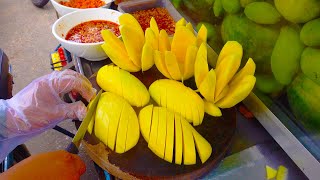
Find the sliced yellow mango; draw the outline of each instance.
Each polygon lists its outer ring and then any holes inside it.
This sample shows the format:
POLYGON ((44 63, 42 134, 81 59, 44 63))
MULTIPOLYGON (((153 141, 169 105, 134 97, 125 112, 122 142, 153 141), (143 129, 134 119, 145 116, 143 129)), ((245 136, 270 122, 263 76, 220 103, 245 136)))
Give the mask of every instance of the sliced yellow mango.
POLYGON ((204 103, 205 112, 210 115, 216 117, 218 117, 222 116, 222 113, 220 109, 213 103, 205 100, 204 103))
POLYGON ((220 100, 216 103, 217 106, 221 108, 228 108, 232 107, 243 100, 249 95, 253 88, 255 84, 256 79, 255 77, 251 75, 247 75, 237 83, 233 84, 230 88, 225 97, 220 100))
POLYGON ((182 131, 181 120, 181 116, 179 114, 175 113, 174 112, 175 120, 175 163, 181 165, 182 161, 183 146, 182 131))
POLYGON ((176 22, 175 27, 175 33, 179 27, 185 27, 187 23, 185 19, 183 18, 180 19, 180 20, 176 22))
POLYGON ((190 22, 186 24, 186 28, 189 29, 194 35, 194 30, 192 24, 190 22))
POLYGON ((205 43, 203 43, 199 48, 198 53, 197 51, 196 61, 195 59, 194 73, 196 85, 199 88, 202 82, 207 75, 209 71, 207 60, 207 48, 205 43))
POLYGON ((145 42, 146 42, 150 43, 154 50, 158 50, 158 44, 159 42, 157 37, 151 28, 147 28, 145 32, 145 42))
POLYGON ((156 50, 154 52, 154 62, 158 70, 166 77, 170 79, 172 79, 172 78, 169 73, 166 66, 165 62, 164 53, 163 55, 160 51, 156 50))
POLYGON ((139 33, 133 28, 127 25, 122 25, 119 27, 122 37, 122 39, 126 48, 126 50, 130 59, 137 67, 141 67, 141 59, 142 49, 144 45, 144 36, 139 37, 139 33))
POLYGON ((278 169, 276 179, 277 180, 287 180, 288 178, 288 169, 285 167, 281 165, 278 167, 278 169))
MULTIPOLYGON (((119 122, 117 134, 116 141, 115 149, 116 153, 122 153, 126 152, 126 144, 127 138, 128 124, 129 120, 128 113, 121 113, 120 119, 119 122)), ((127 107, 123 107, 123 109, 129 108, 127 107)))
POLYGON ((195 104, 191 104, 190 106, 191 108, 192 116, 192 120, 193 126, 197 126, 200 125, 201 119, 200 121, 198 108, 195 104))
POLYGON ((182 77, 177 60, 175 54, 170 51, 165 51, 165 62, 167 69, 169 73, 172 78, 172 79, 177 80, 181 80, 182 77))
POLYGON ((196 153, 194 141, 192 133, 192 126, 183 118, 181 118, 181 122, 183 139, 183 161, 184 165, 189 165, 196 164, 196 153))
POLYGON ((211 155, 212 151, 212 148, 209 142, 202 136, 193 128, 191 127, 192 128, 192 132, 196 148, 202 163, 204 163, 208 160, 211 155))
POLYGON ((198 50, 197 46, 193 45, 190 45, 187 49, 184 65, 183 78, 185 80, 191 78, 194 74, 194 67, 197 54, 198 50))
POLYGON ((119 17, 119 21, 120 25, 128 25, 133 28, 137 30, 139 34, 139 36, 144 36, 144 33, 142 28, 139 23, 131 14, 127 13, 124 14, 123 14, 119 17))
POLYGON ((160 32, 159 37, 159 51, 161 52, 170 51, 171 49, 171 44, 169 38, 169 37, 166 31, 162 29, 160 32))
POLYGON ((271 167, 267 165, 266 167, 266 171, 267 179, 269 180, 276 177, 277 173, 277 170, 276 170, 271 167))
POLYGON ((139 121, 141 133, 144 138, 148 143, 149 141, 149 137, 151 129, 151 125, 153 109, 153 105, 152 104, 143 108, 139 113, 139 121))
POLYGON ((156 20, 155 21, 154 17, 151 17, 150 23, 150 27, 154 33, 157 39, 159 36, 159 30, 156 20))
POLYGON ((131 107, 129 103, 126 103, 125 105, 124 112, 128 114, 128 119, 127 132, 126 137, 127 135, 126 142, 126 147, 125 151, 127 151, 134 147, 138 142, 140 134, 140 131, 138 119, 137 115, 133 108, 131 107))
POLYGON ((117 49, 117 46, 113 45, 109 43, 105 43, 101 45, 101 46, 110 59, 114 64, 127 71, 132 72, 136 72, 140 70, 140 68, 133 64, 134 63, 130 60, 128 55, 126 51, 117 49))
POLYGON ((211 69, 200 85, 199 90, 202 95, 207 101, 214 102, 215 89, 216 83, 216 75, 214 70, 212 69, 211 69))
POLYGON ((190 107, 192 106, 190 104, 184 103, 185 107, 184 106, 185 111, 185 115, 184 116, 186 120, 190 123, 194 122, 193 121, 193 117, 192 110, 190 107))
POLYGON ((153 48, 150 43, 146 42, 143 47, 142 51, 141 60, 141 67, 142 71, 146 71, 150 69, 154 64, 154 52, 153 48))
POLYGON ((196 43, 196 38, 192 32, 187 28, 183 26, 181 26, 181 27, 177 29, 173 37, 172 43, 171 46, 171 50, 176 56, 179 63, 183 63, 185 60, 186 53, 187 49, 190 45, 195 45, 196 43))
POLYGON ((160 87, 159 89, 160 103, 161 104, 165 105, 161 107, 163 107, 167 108, 167 103, 168 105, 167 101, 168 97, 167 95, 167 91, 166 87, 160 87))
POLYGON ((240 44, 236 41, 228 41, 223 47, 219 54, 218 59, 216 65, 216 67, 218 67, 222 60, 227 56, 233 54, 237 56, 241 59, 243 54, 243 49, 241 44, 240 44))
MULTIPOLYGON (((103 93, 100 98, 96 109, 96 115, 95 119, 96 121, 94 125, 94 132, 97 138, 101 140, 107 147, 108 143, 108 134, 110 118, 109 118, 107 109, 106 108, 107 104, 109 104, 109 103, 106 98, 107 95, 103 93)), ((119 115, 120 117, 120 114, 119 115)))
POLYGON ((157 156, 162 157, 160 156, 162 155, 158 154, 157 145, 158 127, 159 121, 159 109, 158 107, 154 107, 153 110, 152 118, 151 129, 149 139, 148 146, 152 152, 154 152, 157 156))
POLYGON ((217 66, 216 71, 216 78, 217 76, 216 84, 215 97, 216 97, 221 93, 223 89, 230 81, 237 71, 240 65, 241 61, 241 57, 239 55, 235 55, 233 54, 225 57, 219 65, 217 66))
POLYGON ((163 159, 164 159, 166 143, 167 121, 167 112, 166 108, 160 107, 159 108, 159 120, 158 129, 157 144, 157 148, 161 156, 158 156, 163 159))
POLYGON ((216 63, 218 58, 218 54, 207 44, 207 58, 208 64, 212 67, 216 67, 216 63))
POLYGON ((226 85, 220 94, 216 97, 215 98, 214 103, 215 103, 220 100, 224 97, 225 97, 229 90, 230 86, 228 85, 226 85))
POLYGON ((167 118, 166 117, 167 123, 167 125, 166 130, 167 128, 166 137, 166 141, 165 154, 164 159, 169 162, 172 163, 173 158, 174 140, 175 135, 174 132, 175 132, 174 129, 174 113, 171 112, 167 110, 167 114, 166 112, 167 118))
POLYGON ((197 45, 199 48, 202 43, 207 43, 207 29, 204 24, 202 24, 197 35, 197 45))
POLYGON ((247 62, 243 68, 236 74, 235 75, 231 81, 230 84, 236 83, 244 77, 244 76, 249 75, 254 75, 256 67, 256 66, 253 60, 251 59, 253 58, 249 58, 247 62))

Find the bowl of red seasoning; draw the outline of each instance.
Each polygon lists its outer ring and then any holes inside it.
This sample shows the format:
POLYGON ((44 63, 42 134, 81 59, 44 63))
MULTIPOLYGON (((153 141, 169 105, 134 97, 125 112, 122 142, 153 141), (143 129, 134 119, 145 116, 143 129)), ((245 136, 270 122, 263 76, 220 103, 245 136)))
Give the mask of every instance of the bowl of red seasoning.
POLYGON ((50 0, 55 9, 60 17, 71 12, 91 8, 109 8, 113 0, 50 0))
POLYGON ((101 35, 101 30, 107 29, 114 33, 116 36, 120 37, 119 24, 119 17, 122 13, 114 10, 102 8, 93 8, 80 11, 76 11, 63 16, 54 23, 52 27, 52 32, 54 36, 64 48, 74 55, 90 60, 95 61, 106 59, 107 57, 101 46, 104 41, 101 35))

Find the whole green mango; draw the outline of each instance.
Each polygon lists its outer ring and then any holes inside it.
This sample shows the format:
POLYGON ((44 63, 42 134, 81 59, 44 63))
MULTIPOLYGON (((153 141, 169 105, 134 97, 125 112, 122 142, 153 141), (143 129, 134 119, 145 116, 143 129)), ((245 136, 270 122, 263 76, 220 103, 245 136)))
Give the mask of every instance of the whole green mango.
POLYGON ((300 38, 303 43, 308 46, 320 46, 320 18, 307 22, 302 28, 300 34, 300 38))
POLYGON ((226 12, 230 13, 230 14, 239 12, 241 8, 240 1, 238 0, 221 0, 222 4, 223 7, 226 12))
POLYGON ((289 21, 296 23, 304 23, 309 21, 315 18, 320 15, 320 1, 318 0, 274 0, 274 3, 277 9, 283 17, 289 21))
POLYGON ((278 12, 270 3, 264 2, 254 2, 249 4, 245 7, 244 14, 251 20, 257 23, 262 24, 274 24, 280 21, 281 16, 278 12))
POLYGON ((256 62, 270 62, 270 57, 275 43, 279 34, 279 29, 275 27, 271 26, 265 26, 257 24, 248 19, 244 14, 228 14, 224 19, 221 26, 221 34, 223 42, 225 43, 228 41, 237 41, 243 46, 244 54, 244 59, 248 59, 250 57, 256 62))
POLYGON ((256 78, 256 82, 255 87, 262 92, 267 94, 280 92, 284 87, 283 85, 277 82, 273 75, 260 74, 256 74, 255 76, 256 78))
POLYGON ((295 78, 295 79, 292 83, 287 90, 288 101, 293 113, 296 117, 298 121, 299 121, 307 128, 311 130, 315 130, 318 132, 320 132, 320 95, 320 86, 311 80, 302 73, 295 78))
POLYGON ((319 85, 320 87, 320 49, 313 48, 309 47, 306 47, 301 56, 301 59, 300 64, 302 72, 309 78, 319 85))

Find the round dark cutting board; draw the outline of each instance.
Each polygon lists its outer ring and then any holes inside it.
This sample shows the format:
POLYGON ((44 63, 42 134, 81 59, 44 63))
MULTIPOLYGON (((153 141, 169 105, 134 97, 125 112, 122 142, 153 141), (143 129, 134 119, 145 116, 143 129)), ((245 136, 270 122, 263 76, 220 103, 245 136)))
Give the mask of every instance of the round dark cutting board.
MULTIPOLYGON (((210 116, 206 114, 204 118, 203 123, 195 128, 212 146, 212 153, 209 159, 203 164, 201 162, 199 157, 197 155, 197 163, 194 165, 178 165, 169 163, 155 155, 148 147, 147 143, 141 135, 140 138, 136 146, 127 152, 122 154, 118 154, 111 150, 97 139, 94 135, 86 134, 83 144, 87 153, 92 159, 97 164, 103 169, 107 171, 116 177, 123 179, 195 179, 204 175, 213 169, 223 158, 227 152, 231 144, 232 138, 235 132, 236 126, 236 111, 234 107, 230 109, 224 109, 222 112, 223 116, 218 118, 210 116)), ((152 69, 143 73, 134 73, 134 75, 140 79, 146 86, 148 88, 153 81, 157 79, 163 78, 156 70, 152 69)), ((191 87, 194 82, 190 81, 184 83, 191 87)), ((95 76, 89 79, 95 84, 95 76)))

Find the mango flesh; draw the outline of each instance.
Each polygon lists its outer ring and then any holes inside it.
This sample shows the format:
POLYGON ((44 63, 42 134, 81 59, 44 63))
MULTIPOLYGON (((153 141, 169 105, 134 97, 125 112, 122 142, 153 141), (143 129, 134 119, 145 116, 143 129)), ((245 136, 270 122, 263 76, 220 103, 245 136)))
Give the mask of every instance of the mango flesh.
POLYGON ((320 85, 320 50, 315 48, 308 47, 306 48, 305 48, 301 56, 301 59, 300 64, 302 72, 309 78, 319 85, 320 85))
POLYGON ((183 161, 184 165, 191 165, 196 163, 196 154, 194 141, 192 133, 192 129, 193 129, 189 123, 183 118, 181 120, 182 131, 183 139, 183 161))
POLYGON ((124 13, 126 14, 122 14, 119 18, 120 25, 128 25, 133 28, 137 30, 139 34, 139 37, 144 36, 144 34, 143 30, 140 25, 138 21, 130 14, 128 13, 124 13))
POLYGON ((198 50, 198 48, 194 45, 190 45, 187 50, 186 55, 185 63, 184 64, 183 79, 185 80, 191 78, 194 74, 194 66, 198 50))
POLYGON ((241 59, 243 55, 243 49, 241 44, 240 44, 236 41, 230 41, 226 42, 219 54, 216 65, 215 67, 219 67, 218 66, 225 57, 231 54, 234 54, 239 56, 240 58, 241 59))
POLYGON ((238 82, 241 79, 245 76, 248 75, 254 75, 256 67, 256 66, 253 60, 251 59, 253 58, 249 58, 247 62, 243 68, 238 72, 237 73, 233 78, 231 82, 234 83, 238 82))
POLYGON ((151 127, 152 114, 153 110, 153 105, 149 105, 145 107, 139 112, 139 121, 141 133, 144 138, 147 142, 149 142, 149 138, 151 127))
POLYGON ((303 26, 300 32, 300 39, 305 45, 310 46, 320 46, 320 36, 318 32, 320 32, 320 18, 307 22, 304 26, 303 26))
POLYGON ((202 25, 199 30, 198 32, 197 39, 197 45, 199 48, 202 43, 206 43, 207 41, 208 31, 205 25, 202 25))
POLYGON ((181 116, 177 114, 173 115, 175 116, 175 164, 179 164, 179 166, 182 162, 182 158, 183 144, 182 128, 181 123, 181 116))
POLYGON ((169 73, 172 78, 172 79, 177 80, 181 80, 182 78, 182 74, 180 70, 178 62, 176 58, 175 54, 170 51, 165 51, 165 62, 167 69, 169 73))
POLYGON ((164 108, 155 107, 155 108, 159 108, 159 116, 158 129, 157 142, 157 146, 158 152, 161 154, 160 158, 164 159, 166 144, 167 120, 167 110, 164 108))
POLYGON ((196 149, 198 153, 202 163, 206 162, 209 158, 210 157, 212 152, 212 148, 209 142, 194 129, 192 129, 192 132, 196 148, 196 149))
POLYGON ((166 123, 167 125, 166 130, 167 128, 166 137, 166 141, 164 161, 165 160, 169 162, 172 163, 173 158, 174 142, 175 133, 174 126, 175 121, 174 120, 174 113, 173 113, 169 111, 166 112, 167 118, 166 116, 167 123, 166 123))
POLYGON ((159 36, 159 51, 162 52, 169 51, 171 50, 171 46, 168 34, 167 33, 165 30, 161 30, 159 36))
POLYGON ((104 92, 101 96, 98 103, 96 111, 95 121, 95 125, 94 129, 96 137, 112 150, 114 150, 118 153, 123 153, 129 150, 137 144, 140 135, 140 131, 139 124, 137 116, 135 112, 128 102, 123 98, 113 93, 109 92, 104 92))
POLYGON ((123 70, 116 66, 110 65, 106 65, 101 68, 98 71, 96 79, 98 84, 103 90, 115 93, 116 94, 125 98, 130 104, 134 106, 141 107, 145 105, 149 102, 150 97, 148 91, 142 82, 134 76, 128 72, 123 70))
POLYGON ((222 116, 221 110, 213 103, 208 101, 204 101, 204 104, 205 112, 210 115, 215 117, 219 117, 222 116))
POLYGON ((216 74, 214 70, 212 69, 211 69, 201 84, 199 88, 199 90, 201 94, 207 101, 214 102, 215 93, 216 81, 216 74))
POLYGON ((172 79, 172 78, 169 73, 165 63, 165 58, 164 53, 157 50, 155 50, 154 53, 154 62, 158 70, 166 77, 170 79, 172 79))
POLYGON ((148 43, 145 43, 142 50, 141 61, 141 67, 142 71, 146 71, 150 69, 154 64, 154 50, 150 43, 146 42, 148 43))
POLYGON ((244 12, 247 17, 254 22, 258 23, 259 24, 274 24, 280 21, 281 16, 275 8, 270 4, 266 2, 255 2, 248 4, 245 8, 244 12))
POLYGON ((197 87, 200 87, 201 84, 204 79, 207 75, 209 71, 207 60, 207 48, 205 43, 203 43, 199 48, 196 58, 194 68, 194 74, 195 80, 197 87))
POLYGON ((160 157, 162 156, 158 149, 157 144, 158 131, 159 119, 159 108, 155 108, 153 109, 152 118, 151 129, 149 139, 148 146, 151 150, 153 152, 158 156, 160 157))

